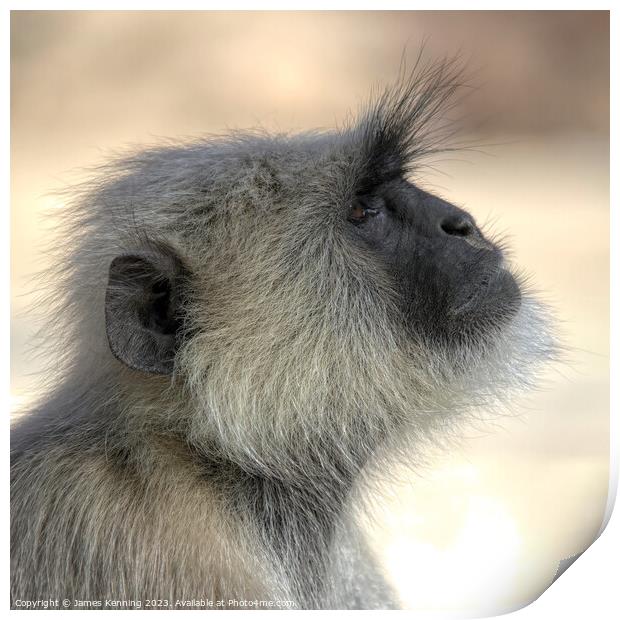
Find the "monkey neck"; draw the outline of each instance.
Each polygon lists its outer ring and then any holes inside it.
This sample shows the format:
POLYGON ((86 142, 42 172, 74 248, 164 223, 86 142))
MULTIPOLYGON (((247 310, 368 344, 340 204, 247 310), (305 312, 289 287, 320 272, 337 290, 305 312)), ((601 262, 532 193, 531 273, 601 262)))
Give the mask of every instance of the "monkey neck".
POLYGON ((330 585, 327 581, 327 572, 334 545, 334 540, 339 527, 346 526, 351 516, 346 514, 356 479, 364 464, 363 459, 346 463, 325 462, 325 454, 305 454, 298 477, 252 472, 231 461, 201 452, 203 473, 219 487, 235 518, 241 517, 249 531, 254 531, 272 558, 280 565, 301 607, 315 605, 325 597, 325 591, 330 585))
MULTIPOLYGON (((279 581, 286 583, 301 606, 316 606, 325 598, 324 593, 330 586, 327 576, 337 546, 336 537, 354 525, 350 508, 353 490, 363 469, 375 450, 383 443, 387 429, 367 428, 360 416, 355 428, 344 434, 335 423, 332 433, 323 432, 320 438, 299 437, 299 441, 290 441, 273 459, 259 464, 257 458, 240 458, 210 435, 198 433, 187 418, 172 429, 169 415, 158 415, 156 400, 151 407, 140 407, 149 412, 148 423, 153 432, 165 438, 175 435, 210 486, 215 489, 229 515, 252 540, 261 542, 267 564, 280 575, 279 581)), ((128 414, 124 423, 135 427, 131 435, 144 445, 144 422, 128 414)), ((151 450, 153 443, 148 441, 145 450, 151 450)), ((172 419, 184 420, 182 416, 172 416, 172 419)), ((325 418, 337 420, 338 416, 332 415, 325 418)))

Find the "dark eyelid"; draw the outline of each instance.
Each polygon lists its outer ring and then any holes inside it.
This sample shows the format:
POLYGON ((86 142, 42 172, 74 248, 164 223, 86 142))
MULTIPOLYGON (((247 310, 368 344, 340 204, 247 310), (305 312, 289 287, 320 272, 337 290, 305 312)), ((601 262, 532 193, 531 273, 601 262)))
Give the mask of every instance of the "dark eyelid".
POLYGON ((377 195, 366 196, 364 204, 369 208, 378 209, 384 205, 384 201, 382 197, 377 195))
POLYGON ((376 212, 380 210, 385 206, 385 202, 381 196, 371 195, 364 196, 358 196, 355 201, 355 205, 361 207, 370 211, 376 212))

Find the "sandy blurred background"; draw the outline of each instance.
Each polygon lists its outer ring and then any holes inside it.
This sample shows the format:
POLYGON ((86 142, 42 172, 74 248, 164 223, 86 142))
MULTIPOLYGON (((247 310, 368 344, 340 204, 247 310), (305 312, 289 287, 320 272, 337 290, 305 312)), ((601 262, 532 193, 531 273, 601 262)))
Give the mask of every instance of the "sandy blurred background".
POLYGON ((13 12, 11 20, 12 286, 12 387, 15 404, 28 402, 38 364, 25 345, 35 326, 24 312, 29 306, 27 277, 44 261, 38 252, 46 232, 40 213, 61 204, 48 193, 80 178, 70 171, 99 162, 108 150, 129 143, 153 142, 159 136, 176 136, 258 125, 281 130, 335 125, 356 108, 372 86, 394 79, 405 45, 412 60, 425 36, 428 58, 461 50, 468 57, 478 89, 456 110, 463 119, 463 134, 487 143, 482 152, 466 152, 439 159, 424 181, 426 187, 470 210, 478 220, 511 233, 515 261, 533 274, 533 281, 557 310, 571 362, 550 372, 541 391, 514 406, 518 416, 470 432, 461 449, 435 456, 432 467, 402 482, 371 533, 406 604, 413 608, 456 610, 463 614, 504 612, 531 602, 551 582, 559 560, 584 549, 598 532, 606 505, 608 478, 609 126, 609 25, 607 12, 207 13, 13 12))

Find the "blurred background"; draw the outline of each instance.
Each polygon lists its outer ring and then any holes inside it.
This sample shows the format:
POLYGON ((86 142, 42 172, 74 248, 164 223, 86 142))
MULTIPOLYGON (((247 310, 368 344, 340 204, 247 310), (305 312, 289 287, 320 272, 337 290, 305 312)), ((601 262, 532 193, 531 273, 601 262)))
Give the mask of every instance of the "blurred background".
POLYGON ((411 65, 424 39, 427 59, 460 52, 467 61, 475 88, 453 113, 461 119, 462 137, 484 143, 483 148, 437 158, 421 179, 424 187, 467 209, 495 232, 510 232, 515 262, 525 269, 559 316, 564 343, 570 350, 567 363, 550 370, 539 391, 514 404, 515 415, 470 430, 460 447, 433 455, 432 466, 403 479, 381 505, 369 533, 407 607, 467 615, 510 611, 531 602, 551 583, 560 560, 584 550, 600 530, 607 500, 609 431, 609 18, 607 12, 41 12, 11 12, 12 300, 12 394, 15 406, 26 405, 33 393, 39 361, 26 346, 35 326, 27 311, 31 303, 28 277, 46 262, 39 248, 52 234, 41 214, 63 205, 52 193, 81 178, 78 169, 98 163, 112 150, 130 144, 259 125, 276 131, 338 125, 367 97, 370 89, 395 79, 403 53, 411 65))

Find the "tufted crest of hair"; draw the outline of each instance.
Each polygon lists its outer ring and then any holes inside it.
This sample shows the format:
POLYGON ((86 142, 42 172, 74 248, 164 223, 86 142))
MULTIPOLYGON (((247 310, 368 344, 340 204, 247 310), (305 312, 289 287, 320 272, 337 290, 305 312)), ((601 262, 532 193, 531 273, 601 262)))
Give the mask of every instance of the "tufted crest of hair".
POLYGON ((43 280, 44 308, 52 310, 41 339, 53 350, 54 369, 47 374, 50 390, 90 404, 89 411, 117 411, 114 424, 123 429, 114 440, 129 442, 149 431, 174 434, 212 458, 230 460, 246 470, 286 479, 303 478, 320 489, 324 479, 345 479, 362 467, 380 442, 404 449, 410 461, 412 444, 439 430, 442 436, 474 406, 492 406, 511 389, 526 386, 553 349, 545 311, 526 291, 518 315, 483 346, 464 346, 456 352, 412 342, 400 331, 397 292, 379 266, 346 235, 346 210, 355 196, 388 179, 419 172, 427 156, 447 148, 441 139, 448 127, 442 119, 461 86, 461 72, 454 61, 417 65, 394 85, 372 99, 355 120, 336 130, 292 135, 250 131, 157 145, 123 155, 104 165, 68 198, 58 235, 54 238, 57 266, 43 280), (109 352, 104 323, 104 299, 110 263, 117 256, 140 251, 164 254, 182 262, 186 275, 182 300, 182 333, 171 376, 156 376, 126 368, 109 352))

